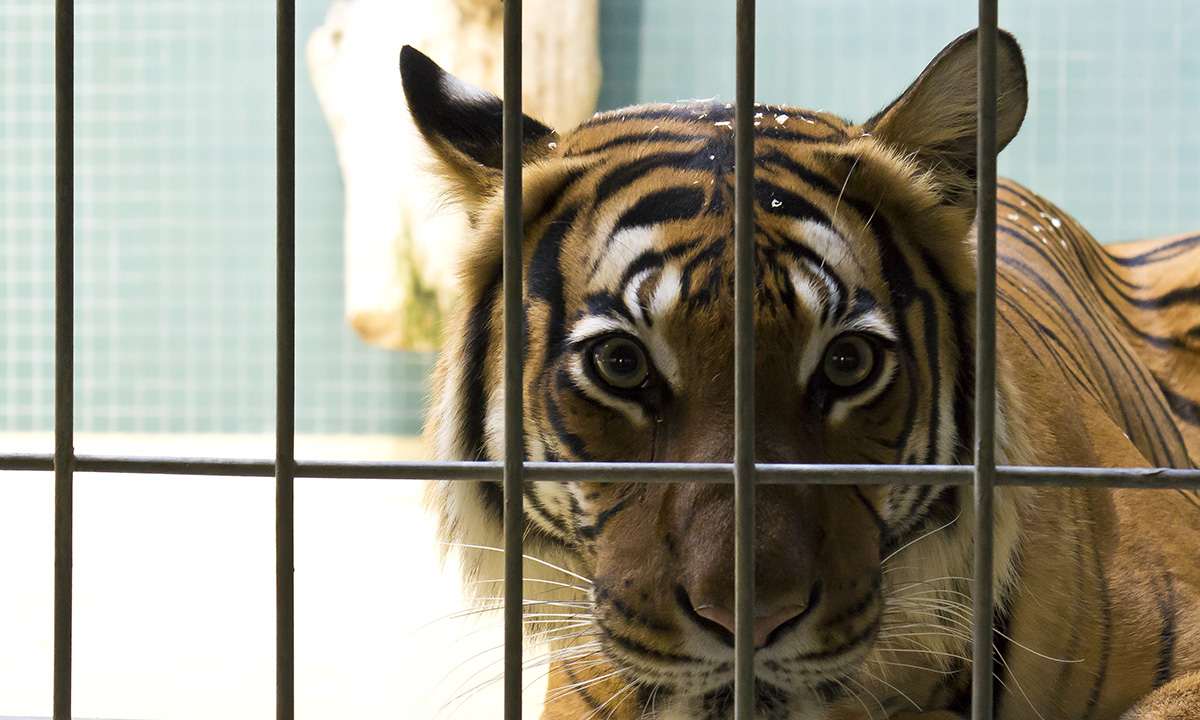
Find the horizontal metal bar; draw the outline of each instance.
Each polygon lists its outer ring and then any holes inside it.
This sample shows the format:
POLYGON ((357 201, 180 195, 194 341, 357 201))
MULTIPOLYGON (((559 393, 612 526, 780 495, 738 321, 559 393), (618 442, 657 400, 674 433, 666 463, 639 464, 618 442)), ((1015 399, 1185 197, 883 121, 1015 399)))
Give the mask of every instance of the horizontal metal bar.
MULTIPOLYGON (((973 466, 869 465, 795 465, 756 464, 756 484, 905 484, 970 485, 973 481, 973 466)), ((734 469, 732 463, 577 463, 527 462, 525 476, 529 481, 562 481, 629 482, 663 483, 668 482, 731 483, 734 469)), ((997 468, 997 486, 1066 486, 1156 489, 1200 489, 1200 470, 1125 468, 1079 468, 1003 466, 997 468)), ((500 462, 316 461, 296 461, 296 476, 306 478, 424 480, 501 480, 503 468, 500 462)), ((274 477, 275 464, 269 460, 76 455, 75 472, 188 475, 242 477, 274 477)), ((0 471, 53 471, 55 457, 49 453, 0 453, 0 471)))

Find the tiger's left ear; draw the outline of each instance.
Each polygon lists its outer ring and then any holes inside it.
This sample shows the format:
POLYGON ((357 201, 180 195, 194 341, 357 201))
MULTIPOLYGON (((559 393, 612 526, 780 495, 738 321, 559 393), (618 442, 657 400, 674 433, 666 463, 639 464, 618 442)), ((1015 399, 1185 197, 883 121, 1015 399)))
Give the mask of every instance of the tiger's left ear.
MULTIPOLYGON (((399 63, 403 88, 415 124, 441 163, 442 168, 460 199, 472 210, 501 188, 503 105, 499 97, 464 82, 445 71, 426 55, 407 45, 401 50, 399 63)), ((522 162, 527 163, 548 153, 556 136, 553 130, 535 119, 523 115, 523 137, 522 162)))
MULTIPOLYGON (((976 161, 978 94, 977 54, 979 45, 977 31, 973 30, 955 40, 939 53, 901 96, 863 125, 865 132, 914 158, 936 178, 946 199, 955 204, 973 205, 977 172, 976 161)), ((997 151, 1003 149, 1016 135, 1023 121, 1028 101, 1025 66, 1019 45, 1011 34, 1000 30, 998 40, 997 105, 997 151)))

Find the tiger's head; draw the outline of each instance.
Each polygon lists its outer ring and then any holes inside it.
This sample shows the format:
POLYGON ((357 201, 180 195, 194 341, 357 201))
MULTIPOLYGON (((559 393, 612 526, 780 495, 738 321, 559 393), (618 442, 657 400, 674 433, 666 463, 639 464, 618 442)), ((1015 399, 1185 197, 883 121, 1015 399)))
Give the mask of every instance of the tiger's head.
MULTIPOLYGON (((949 45, 902 95, 864 124, 792 107, 757 105, 754 113, 756 283, 756 458, 761 463, 952 464, 970 460, 972 418, 976 108, 976 37, 970 32, 949 45)), ((726 104, 643 105, 604 113, 562 134, 528 117, 523 128, 524 407, 526 458, 535 461, 731 462, 733 430, 733 109, 726 104)), ((930 622, 912 593, 968 597, 971 548, 969 516, 953 486, 759 486, 755 528, 759 716, 785 718, 836 707, 859 687, 875 687, 882 702, 906 665, 937 664, 963 652, 965 639, 947 633, 922 639, 923 657, 908 657, 905 628, 930 622)), ((632 476, 627 483, 527 483, 527 553, 587 579, 585 604, 596 651, 660 718, 725 718, 732 679, 733 577, 733 495, 729 485, 640 483, 632 476)), ((502 458, 500 99, 455 79, 417 51, 405 47, 400 64, 409 107, 451 190, 472 217, 473 237, 462 269, 462 297, 439 364, 428 433, 439 461, 502 458)), ((503 492, 494 482, 432 482, 429 495, 446 541, 464 546, 468 572, 486 579, 500 578, 499 554, 471 548, 499 546, 503 492)), ((1022 55, 1011 35, 1000 34, 998 137, 1001 148, 1014 137, 1024 117, 1027 95, 1022 55)), ((1013 509, 1000 497, 997 545, 1002 589, 1013 545, 1013 509)), ((541 600, 556 577, 528 563, 528 596, 541 600)))

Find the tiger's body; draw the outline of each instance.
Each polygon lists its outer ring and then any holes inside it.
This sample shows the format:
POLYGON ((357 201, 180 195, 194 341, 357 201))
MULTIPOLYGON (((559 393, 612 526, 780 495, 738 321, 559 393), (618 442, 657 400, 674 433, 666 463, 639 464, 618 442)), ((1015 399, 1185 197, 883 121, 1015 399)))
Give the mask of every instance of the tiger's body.
MULTIPOLYGON (((761 105, 755 115, 757 460, 780 463, 962 464, 971 462, 974 337, 974 36, 951 44, 896 102, 860 126, 824 113, 761 105)), ((649 105, 602 114, 564 135, 526 118, 524 156, 525 408, 527 457, 532 460, 728 462, 732 455, 732 112, 726 105, 649 105)), ((951 486, 759 486, 756 514, 756 716, 767 720, 961 717, 969 697, 972 540, 971 495, 951 486)), ((1010 465, 1192 468, 1200 454, 1200 235, 1101 248, 1072 218, 1022 187, 1005 181, 998 196, 997 457, 1010 465)), ((997 718, 1165 720, 1200 717, 1200 499, 1193 491, 1004 487, 996 491, 997 718)), ((623 483, 528 483, 526 552, 574 577, 527 561, 527 596, 565 618, 536 626, 551 645, 546 720, 725 720, 732 717, 732 490, 722 485, 623 483)), ((472 216, 479 242, 463 266, 463 298, 439 365, 429 436, 440 461, 502 458, 502 422, 498 101, 442 73, 432 62, 407 48, 400 64, 413 116, 472 216)), ((470 577, 500 578, 499 546, 503 493, 494 483, 431 482, 430 502, 448 542, 460 544, 470 577)), ((1024 68, 1016 42, 1002 34, 999 128, 1001 147, 1016 134, 1026 107, 1024 68)))

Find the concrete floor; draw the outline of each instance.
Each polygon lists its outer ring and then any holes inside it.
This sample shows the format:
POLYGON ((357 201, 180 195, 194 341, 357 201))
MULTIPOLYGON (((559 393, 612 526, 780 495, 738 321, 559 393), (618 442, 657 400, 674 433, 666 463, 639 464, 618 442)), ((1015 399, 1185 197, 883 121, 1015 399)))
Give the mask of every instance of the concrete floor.
MULTIPOLYGON (((274 717, 274 491, 271 479, 79 474, 75 485, 74 658, 74 716, 130 720, 268 720, 274 717)), ((296 483, 296 717, 317 719, 486 720, 501 717, 500 683, 483 683, 499 674, 501 632, 494 616, 478 624, 451 617, 462 608, 458 580, 440 570, 430 524, 419 506, 420 483, 408 481, 300 480, 296 483), (480 684, 484 687, 463 700, 458 696, 480 684)), ((48 717, 51 712, 53 564, 53 480, 50 473, 0 472, 0 716, 48 717)), ((78 438, 76 452, 225 457, 271 457, 271 438, 78 438)), ((415 442, 381 438, 299 438, 296 455, 304 459, 414 459, 419 454, 415 442)), ((0 436, 0 451, 50 451, 50 438, 0 436)), ((544 684, 529 676, 526 718, 538 718, 544 684)))

